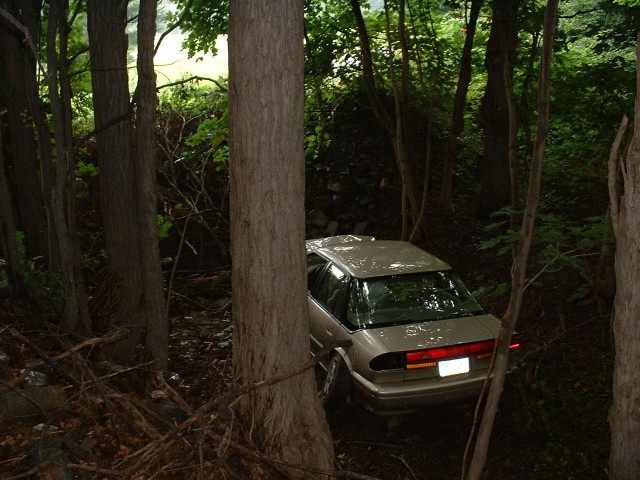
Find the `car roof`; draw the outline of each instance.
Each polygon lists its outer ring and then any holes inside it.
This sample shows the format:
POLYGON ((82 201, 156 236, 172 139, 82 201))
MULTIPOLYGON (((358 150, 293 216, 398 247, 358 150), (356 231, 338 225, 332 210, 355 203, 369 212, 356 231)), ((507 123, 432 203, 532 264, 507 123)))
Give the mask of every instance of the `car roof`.
POLYGON ((331 237, 324 239, 310 240, 306 242, 308 253, 313 252, 335 263, 349 275, 360 278, 368 278, 411 273, 450 270, 451 268, 447 263, 408 242, 392 240, 376 240, 372 237, 360 237, 351 240, 345 237, 351 236, 338 236, 341 238, 331 237))
POLYGON ((307 253, 309 253, 321 247, 335 245, 352 242, 365 241, 373 241, 376 239, 372 236, 352 235, 336 235, 336 236, 307 240, 305 241, 307 253))

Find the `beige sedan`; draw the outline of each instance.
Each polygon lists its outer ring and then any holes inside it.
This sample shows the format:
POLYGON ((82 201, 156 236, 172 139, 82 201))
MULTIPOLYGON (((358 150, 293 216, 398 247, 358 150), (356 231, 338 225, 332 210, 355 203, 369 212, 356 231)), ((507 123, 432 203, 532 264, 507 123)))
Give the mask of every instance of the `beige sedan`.
MULTIPOLYGON (((407 242, 376 240, 372 237, 345 235, 307 241, 310 332, 312 354, 332 344, 347 344, 351 346, 334 348, 327 360, 321 363, 325 373, 320 392, 327 407, 334 408, 343 405, 350 397, 375 414, 395 414, 415 411, 424 406, 477 396, 485 380, 501 321, 483 310, 447 263, 407 242)), ((516 335, 510 348, 514 351, 521 348, 516 335)))

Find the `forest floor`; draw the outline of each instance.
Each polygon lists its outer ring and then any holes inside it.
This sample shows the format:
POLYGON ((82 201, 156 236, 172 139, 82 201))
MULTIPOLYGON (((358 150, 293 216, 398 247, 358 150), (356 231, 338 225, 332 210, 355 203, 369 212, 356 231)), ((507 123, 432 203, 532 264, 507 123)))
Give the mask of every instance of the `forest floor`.
MULTIPOLYGON (((0 479, 138 478, 179 479, 284 478, 274 466, 254 452, 239 427, 228 414, 230 370, 231 319, 227 296, 200 308, 194 298, 171 318, 170 364, 166 382, 158 379, 151 395, 141 393, 138 374, 94 363, 94 351, 100 340, 82 343, 24 309, 6 301, 0 305, 0 349, 8 358, 0 366, 0 479), (26 388, 43 389, 35 378, 23 378, 22 370, 46 373, 48 385, 58 386, 51 399, 57 409, 29 400, 26 414, 10 414, 9 397, 26 388), (70 345, 81 345, 71 355, 70 345)), ((485 475, 489 479, 606 479, 609 436, 606 418, 611 396, 610 381, 612 367, 608 315, 596 315, 594 303, 566 304, 570 281, 559 275, 544 292, 530 293, 518 328, 524 341, 525 358, 520 368, 509 376, 494 430, 485 475)), ((436 406, 415 414, 387 417, 374 416, 355 404, 328 415, 339 468, 345 478, 369 478, 395 480, 447 480, 459 478, 468 437, 474 420, 475 403, 436 406)), ((452 254, 457 263, 485 273, 469 272, 475 281, 489 280, 493 273, 485 267, 491 264, 496 272, 505 268, 499 261, 474 257, 473 262, 459 251, 452 254)), ((503 300, 497 298, 485 306, 499 313, 503 300)))

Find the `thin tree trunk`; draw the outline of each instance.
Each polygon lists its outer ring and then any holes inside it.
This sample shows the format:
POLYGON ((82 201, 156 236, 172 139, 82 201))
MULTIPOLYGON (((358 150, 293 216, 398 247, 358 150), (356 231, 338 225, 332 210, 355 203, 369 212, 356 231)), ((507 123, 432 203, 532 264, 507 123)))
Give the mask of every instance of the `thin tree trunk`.
POLYGON ((69 140, 70 119, 66 119, 70 114, 70 105, 64 105, 71 100, 67 88, 63 86, 63 80, 66 76, 64 68, 60 71, 56 49, 59 31, 62 44, 64 46, 66 32, 60 30, 60 26, 66 23, 62 18, 65 14, 64 0, 51 0, 50 7, 47 43, 47 76, 56 151, 56 166, 55 183, 52 193, 52 207, 59 246, 66 297, 65 309, 62 321, 66 328, 75 329, 88 323, 88 315, 84 307, 86 296, 83 290, 83 284, 79 277, 80 273, 79 256, 72 238, 73 233, 68 214, 69 179, 73 171, 73 167, 69 153, 71 146, 67 144, 69 140), (59 86, 63 94, 58 93, 59 86))
POLYGON ((493 426, 503 388, 508 365, 508 355, 511 338, 519 317, 524 289, 526 272, 536 213, 539 202, 543 161, 549 121, 549 95, 551 56, 557 16, 558 0, 549 0, 545 12, 543 49, 541 61, 540 84, 538 107, 539 112, 537 134, 533 152, 527 200, 523 221, 520 240, 512 270, 512 282, 510 300, 501 325, 492 367, 492 378, 475 445, 473 456, 467 473, 463 464, 462 479, 475 480, 480 478, 485 464, 493 426))
POLYGON ((481 163, 481 182, 476 211, 481 215, 487 215, 509 204, 511 199, 509 161, 509 134, 508 111, 503 75, 503 63, 506 59, 515 57, 517 42, 517 16, 519 0, 494 0, 492 4, 493 10, 491 30, 486 52, 485 65, 487 69, 487 82, 481 108, 484 134, 484 151, 481 163))
POLYGON ((358 32, 358 36, 360 43, 363 73, 364 77, 367 96, 372 106, 375 115, 384 131, 391 135, 394 133, 394 127, 393 120, 387 111, 377 91, 370 46, 369 37, 361 10, 359 0, 350 0, 352 11, 354 15, 358 32))
POLYGON ((507 105, 509 130, 508 152, 510 179, 511 201, 510 228, 514 230, 519 227, 519 216, 517 212, 519 205, 519 188, 517 162, 517 119, 516 104, 510 67, 508 58, 505 58, 503 65, 503 78, 507 105))
MULTIPOLYGON (((410 205, 409 213, 413 224, 415 224, 419 209, 417 205, 413 205, 411 191, 416 191, 412 181, 414 177, 412 173, 410 156, 407 144, 408 138, 407 130, 409 123, 408 105, 409 101, 409 69, 404 20, 404 0, 400 0, 399 4, 398 25, 398 34, 402 52, 402 66, 400 82, 398 80, 392 56, 388 56, 388 63, 389 73, 394 94, 394 103, 395 115, 394 130, 391 135, 403 187, 403 195, 410 205)), ((384 5, 387 43, 389 52, 394 50, 391 35, 390 19, 388 2, 384 0, 384 5)), ((402 228, 401 239, 408 239, 409 225, 409 218, 403 201, 402 220, 402 228)))
MULTIPOLYGON (((637 361, 640 356, 640 343, 638 339, 640 332, 640 297, 638 293, 640 286, 640 223, 640 94, 636 93, 633 136, 626 156, 619 161, 624 191, 618 191, 618 161, 621 138, 626 128, 626 117, 623 121, 609 161, 609 187, 611 206, 611 214, 616 240, 615 267, 616 277, 616 293, 614 304, 613 332, 615 348, 615 357, 613 379, 613 400, 608 419, 611 431, 611 449, 609 461, 609 477, 613 480, 634 480, 640 478, 640 451, 638 447, 640 440, 640 384, 637 371, 637 361)), ((640 93, 640 34, 638 34, 636 47, 637 65, 636 88, 640 93)))
POLYGON ((58 19, 59 29, 59 62, 60 104, 63 115, 62 119, 64 131, 64 146, 67 158, 67 172, 65 210, 73 258, 73 272, 77 287, 79 318, 80 322, 76 329, 87 336, 91 333, 91 321, 88 309, 88 299, 85 281, 80 259, 81 255, 81 249, 76 217, 75 168, 76 159, 73 141, 72 118, 73 114, 71 104, 72 95, 71 82, 69 74, 68 49, 68 44, 70 29, 66 14, 66 3, 60 5, 61 11, 58 19))
MULTIPOLYGON (((377 119, 384 130, 389 136, 392 143, 402 185, 403 197, 407 200, 409 207, 409 213, 414 222, 420 211, 420 204, 406 144, 406 126, 402 119, 402 100, 400 91, 402 87, 397 87, 395 79, 395 72, 391 58, 389 59, 390 71, 394 87, 396 107, 396 117, 395 121, 388 113, 377 91, 373 67, 370 42, 364 19, 360 7, 359 0, 350 0, 353 14, 355 18, 360 42, 364 77, 367 96, 377 119)), ((408 227, 407 209, 403 207, 402 211, 403 221, 402 238, 406 238, 409 232, 408 227)))
MULTIPOLYGON (((53 205, 53 198, 55 182, 55 171, 52 153, 52 133, 47 122, 47 114, 39 93, 39 84, 37 75, 35 71, 32 75, 25 77, 26 97, 31 118, 33 119, 38 151, 39 155, 42 193, 47 224, 47 240, 48 250, 47 255, 49 271, 58 272, 62 270, 61 250, 58 239, 53 205)), ((37 56, 38 52, 34 50, 32 55, 37 56)), ((26 42, 32 45, 32 40, 26 42)))
POLYGON ((525 148, 527 152, 532 151, 533 145, 531 126, 529 121, 532 112, 529 103, 529 91, 531 83, 535 81, 535 66, 538 55, 541 35, 537 30, 532 35, 531 41, 529 42, 531 46, 529 54, 526 68, 524 72, 521 88, 520 102, 519 102, 521 117, 524 119, 520 126, 523 132, 525 148))
MULTIPOLYGON (((32 68, 25 67, 24 76, 21 80, 24 85, 24 95, 29 115, 33 123, 33 133, 36 137, 38 146, 41 190, 46 220, 46 231, 38 233, 46 238, 40 241, 48 247, 45 255, 50 271, 57 271, 61 269, 60 251, 58 243, 52 205, 52 195, 54 180, 53 165, 51 151, 51 134, 45 120, 46 115, 39 94, 39 86, 37 78, 38 69, 44 73, 36 45, 38 37, 36 33, 39 27, 37 20, 40 14, 39 10, 25 16, 28 20, 26 25, 19 22, 9 11, 0 9, 0 15, 24 36, 25 56, 29 56, 31 60, 25 60, 26 65, 32 65, 32 68)), ((2 41, 2 46, 7 49, 13 41, 2 41)), ((29 4, 25 8, 34 7, 33 3, 29 4)))
MULTIPOLYGON (((303 0, 232 0, 230 4, 229 73, 231 244, 234 330, 233 335, 233 362, 235 383, 246 385, 289 371, 292 365, 300 365, 309 358, 309 341, 305 254, 303 116, 304 104, 303 0)), ((254 391, 238 403, 239 414, 259 449, 268 456, 301 466, 302 471, 292 469, 287 473, 302 478, 317 478, 313 470, 333 471, 334 456, 330 433, 318 396, 313 371, 306 372, 280 383, 254 391)))
POLYGON ((162 274, 157 226, 156 161, 156 149, 155 126, 157 101, 154 65, 154 39, 156 31, 156 19, 157 11, 156 0, 141 0, 138 21, 138 84, 136 92, 137 101, 136 130, 136 146, 138 211, 140 231, 139 242, 142 270, 142 277, 147 324, 146 329, 146 345, 149 356, 155 360, 154 368, 161 371, 167 370, 168 354, 168 323, 163 294, 162 274))
POLYGON ((17 297, 26 295, 27 290, 24 281, 16 238, 16 230, 10 201, 8 184, 5 172, 5 162, 3 141, 2 122, 2 113, 0 113, 0 243, 6 264, 10 294, 17 297))
POLYGON ((433 124, 434 101, 432 96, 429 100, 429 105, 427 118, 426 141, 426 147, 425 162, 423 180, 423 191, 422 200, 419 213, 414 225, 411 235, 409 237, 409 242, 416 243, 420 238, 421 232, 424 232, 427 236, 426 222, 429 194, 429 182, 431 167, 432 150, 433 124))
POLYGON ((477 23, 483 0, 472 0, 469 20, 466 27, 466 35, 460 62, 460 70, 454 100, 451 128, 448 137, 448 151, 444 161, 441 187, 440 208, 443 213, 450 214, 451 208, 453 185, 453 171, 456 160, 458 139, 464 128, 464 115, 468 89, 471 79, 472 69, 471 56, 477 23))
POLYGON ((16 227, 24 233, 26 253, 27 257, 43 257, 48 260, 47 227, 43 196, 40 181, 40 171, 34 131, 29 113, 28 94, 29 83, 27 79, 36 75, 35 52, 25 46, 23 35, 29 37, 29 45, 37 44, 39 10, 34 8, 33 2, 25 2, 18 7, 17 3, 1 1, 0 6, 4 12, 0 20, 0 69, 3 105, 6 109, 7 138, 10 147, 5 154, 5 163, 10 166, 12 174, 8 185, 13 195, 16 227), (19 26, 22 34, 16 34, 19 26))
MULTIPOLYGON (((433 137, 433 131, 434 113, 436 101, 434 88, 432 93, 430 93, 425 80, 420 53, 420 48, 415 49, 418 79, 420 86, 428 100, 427 124, 425 134, 425 144, 426 142, 423 181, 423 187, 421 203, 419 212, 409 239, 411 243, 417 242, 422 234, 428 237, 428 231, 426 226, 427 218, 427 211, 429 199, 429 185, 433 148, 432 149, 433 137)), ((407 3, 415 37, 417 36, 414 21, 414 14, 411 10, 409 1, 407 3)), ((440 83, 440 73, 441 69, 437 69, 436 74, 430 83, 436 85, 440 83)), ((434 41, 434 48, 436 56, 438 57, 438 49, 434 41)), ((433 21, 429 13, 429 20, 432 26, 433 32, 433 21)))

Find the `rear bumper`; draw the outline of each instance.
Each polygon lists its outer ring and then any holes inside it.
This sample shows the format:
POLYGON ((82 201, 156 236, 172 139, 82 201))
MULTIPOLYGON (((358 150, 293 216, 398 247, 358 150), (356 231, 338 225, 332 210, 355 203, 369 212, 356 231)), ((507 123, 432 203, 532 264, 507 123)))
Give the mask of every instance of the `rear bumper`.
POLYGON ((357 400, 363 407, 373 413, 380 415, 390 415, 414 412, 431 405, 475 398, 480 394, 486 377, 485 372, 472 373, 443 378, 435 377, 426 379, 384 384, 373 384, 359 374, 352 372, 353 385, 357 400))

